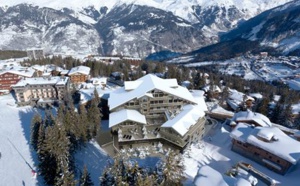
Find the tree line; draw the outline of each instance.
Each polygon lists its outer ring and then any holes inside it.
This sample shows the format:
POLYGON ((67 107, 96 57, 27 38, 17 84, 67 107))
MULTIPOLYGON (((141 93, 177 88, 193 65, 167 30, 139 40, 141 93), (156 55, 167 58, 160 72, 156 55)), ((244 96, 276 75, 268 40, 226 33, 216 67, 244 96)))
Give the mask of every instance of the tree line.
MULTIPOLYGON (((53 56, 52 58, 36 59, 32 59, 25 62, 32 65, 37 64, 43 65, 48 64, 54 64, 67 69, 80 65, 84 65, 91 68, 91 76, 93 77, 104 76, 109 77, 112 72, 120 72, 124 75, 123 80, 134 80, 139 78, 148 73, 154 73, 163 78, 176 78, 180 84, 184 81, 188 81, 191 83, 189 89, 201 89, 208 85, 212 86, 217 85, 225 90, 218 99, 227 99, 228 94, 225 88, 235 89, 246 94, 253 93, 259 93, 263 95, 263 100, 257 100, 254 110, 270 117, 271 121, 277 123, 283 123, 277 119, 278 111, 286 114, 281 118, 291 118, 290 121, 295 122, 295 118, 293 118, 290 110, 292 104, 298 103, 300 99, 300 91, 292 90, 287 85, 279 81, 266 82, 258 80, 246 80, 239 76, 222 74, 218 72, 217 64, 215 65, 193 68, 189 68, 182 66, 157 62, 141 61, 139 66, 132 68, 130 62, 125 60, 115 61, 113 64, 105 63, 95 60, 88 60, 82 63, 77 59, 71 57, 63 58, 60 56, 53 56), (279 95, 284 100, 278 103, 284 103, 279 110, 279 105, 274 108, 270 105, 273 100, 275 95, 279 95), (204 75, 206 72, 209 76, 209 82, 204 75)), ((214 95, 209 92, 208 97, 212 97, 214 95)))
POLYGON ((59 105, 56 115, 53 115, 50 109, 46 110, 44 118, 37 114, 33 118, 31 124, 31 144, 33 148, 37 153, 39 162, 38 167, 38 171, 39 175, 43 176, 44 180, 47 185, 66 185, 70 186, 78 184, 83 185, 91 182, 86 167, 79 181, 75 180, 74 153, 89 141, 96 136, 99 130, 101 118, 101 113, 99 107, 99 100, 97 96, 96 98, 92 99, 91 103, 86 107, 81 105, 76 113, 74 105, 70 102, 59 105))

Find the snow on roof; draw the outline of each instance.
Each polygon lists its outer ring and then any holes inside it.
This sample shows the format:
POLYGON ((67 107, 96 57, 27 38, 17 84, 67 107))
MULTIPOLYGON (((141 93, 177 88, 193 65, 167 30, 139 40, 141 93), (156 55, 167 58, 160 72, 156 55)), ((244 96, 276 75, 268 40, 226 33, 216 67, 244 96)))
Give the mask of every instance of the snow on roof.
POLYGON ((50 78, 41 77, 29 78, 23 79, 20 81, 15 85, 12 87, 26 86, 27 84, 30 85, 39 85, 56 84, 63 85, 67 83, 68 79, 68 77, 62 78, 58 76, 54 76, 56 77, 48 77, 50 78))
POLYGON ((268 128, 262 128, 258 131, 257 136, 262 138, 268 141, 271 141, 272 137, 273 139, 274 134, 271 132, 270 132, 268 128))
POLYGON ((217 104, 216 104, 211 108, 210 112, 215 113, 221 114, 232 115, 233 117, 234 113, 225 109, 219 105, 217 104))
MULTIPOLYGON (((212 91, 215 92, 219 93, 222 92, 222 91, 219 86, 215 85, 212 86, 212 91)), ((209 92, 207 91, 211 90, 211 85, 207 85, 201 89, 204 90, 205 92, 209 92)))
POLYGON ((136 98, 140 98, 148 93, 153 90, 156 89, 186 100, 193 103, 196 103, 192 95, 186 88, 179 86, 178 85, 176 80, 168 80, 162 79, 154 75, 149 74, 129 84, 125 81, 126 85, 120 89, 116 91, 111 93, 108 103, 111 110, 127 102, 136 98), (130 91, 126 91, 126 86, 128 90, 135 87, 136 88, 130 91), (177 88, 172 88, 176 85, 177 83, 177 88))
POLYGON ((68 75, 73 75, 71 74, 79 73, 87 75, 89 75, 90 71, 90 68, 86 66, 76 66, 78 67, 74 67, 69 71, 68 75))
POLYGON ((194 181, 194 185, 199 186, 243 186, 251 186, 251 184, 249 181, 245 179, 240 177, 236 178, 223 175, 221 173, 207 165, 205 165, 200 168, 199 168, 197 176, 196 176, 194 181))
POLYGON ((131 121, 143 124, 146 124, 146 120, 145 116, 140 113, 137 111, 135 110, 123 109, 121 110, 116 112, 110 113, 109 126, 110 128, 123 122, 126 121, 130 120, 131 121))
POLYGON ((272 126, 272 124, 268 118, 262 114, 250 111, 251 110, 246 110, 248 111, 242 111, 235 113, 232 119, 232 121, 238 122, 241 121, 245 122, 246 121, 253 121, 260 125, 261 126, 272 126))
POLYGON ((15 67, 11 67, 8 69, 0 70, 0 75, 7 73, 17 74, 18 75, 26 77, 32 77, 35 71, 31 68, 26 68, 19 66, 13 66, 15 67))
POLYGON ((60 74, 63 75, 68 74, 69 70, 62 70, 60 74))
MULTIPOLYGON (((84 83, 80 84, 88 88, 83 88, 79 90, 80 96, 80 104, 85 103, 90 100, 94 97, 93 95, 94 93, 95 85, 88 83, 90 84, 84 83)), ((98 93, 99 97, 104 98, 102 99, 107 99, 107 98, 112 91, 114 91, 113 89, 106 87, 104 88, 97 86, 96 89, 98 93)))
POLYGON ((135 81, 125 81, 124 83, 124 87, 126 91, 129 91, 137 88, 142 82, 142 81, 137 80, 135 81))
POLYGON ((237 91, 238 90, 233 89, 229 89, 229 98, 233 100, 235 100, 241 102, 242 102, 245 94, 237 91))
POLYGON ((280 157, 295 165, 300 158, 300 142, 292 138, 286 134, 276 127, 251 127, 250 125, 243 123, 239 123, 233 130, 230 135, 234 139, 251 144, 280 157), (261 135, 267 136, 268 138, 271 136, 277 140, 265 141, 260 139, 261 135))
POLYGON ((182 136, 183 136, 188 132, 190 127, 197 123, 198 119, 204 116, 206 114, 201 110, 199 110, 196 106, 190 105, 186 105, 188 106, 184 106, 182 111, 177 115, 175 117, 170 119, 161 126, 164 127, 170 127, 174 129, 176 131, 182 136))
POLYGON ((249 96, 250 96, 257 99, 262 99, 263 98, 262 94, 258 93, 250 93, 249 96))
POLYGON ((37 65, 33 65, 32 67, 34 70, 43 71, 45 70, 45 66, 37 65))
POLYGON ((162 125, 162 127, 170 127, 174 129, 176 131, 182 136, 183 136, 188 132, 190 127, 197 123, 198 119, 202 118, 205 114, 204 111, 207 111, 207 107, 205 103, 204 98, 200 93, 199 91, 198 91, 193 92, 193 93, 197 102, 197 105, 188 105, 184 106, 180 113, 173 118, 171 118, 162 125))

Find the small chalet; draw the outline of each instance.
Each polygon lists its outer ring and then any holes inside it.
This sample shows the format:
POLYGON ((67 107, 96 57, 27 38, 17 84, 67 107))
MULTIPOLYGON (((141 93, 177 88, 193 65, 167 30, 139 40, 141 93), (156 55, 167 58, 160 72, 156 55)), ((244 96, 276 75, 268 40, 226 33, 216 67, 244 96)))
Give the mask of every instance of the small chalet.
POLYGON ((81 83, 87 81, 89 79, 90 69, 89 67, 83 66, 76 66, 78 67, 74 67, 69 71, 68 76, 70 77, 70 81, 73 83, 78 84, 76 83, 81 83))
POLYGON ((235 113, 232 119, 231 120, 230 125, 233 129, 238 123, 247 123, 251 125, 265 127, 271 127, 272 125, 271 121, 267 117, 262 114, 254 112, 250 110, 245 110, 247 111, 242 111, 235 113))

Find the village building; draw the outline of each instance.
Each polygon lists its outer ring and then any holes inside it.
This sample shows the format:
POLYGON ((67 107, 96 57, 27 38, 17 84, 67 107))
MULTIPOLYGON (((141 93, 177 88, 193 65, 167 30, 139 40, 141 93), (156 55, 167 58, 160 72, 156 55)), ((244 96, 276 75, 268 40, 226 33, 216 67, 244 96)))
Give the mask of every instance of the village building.
POLYGON ((8 92, 12 90, 12 86, 18 83, 21 79, 29 77, 33 77, 35 71, 31 69, 18 66, 16 67, 11 67, 4 69, 0 70, 0 96, 1 94, 1 93, 8 92))
POLYGON ((232 150, 265 166, 275 172, 283 175, 290 171, 294 165, 296 165, 300 158, 300 142, 290 136, 286 134, 278 128, 273 126, 269 127, 255 127, 246 123, 239 123, 233 130, 230 135, 232 139, 232 150))
POLYGON ((70 78, 71 83, 77 84, 79 83, 86 82, 90 77, 90 68, 86 66, 76 66, 78 67, 73 67, 68 73, 68 75, 70 78))
POLYGON ((124 86, 124 80, 123 82, 124 76, 125 75, 121 72, 112 72, 107 80, 107 82, 109 82, 120 86, 124 86))
POLYGON ((123 87, 111 93, 108 102, 110 110, 109 121, 109 126, 114 137, 114 146, 119 149, 125 148, 129 148, 143 144, 154 145, 158 143, 166 144, 170 145, 179 150, 183 149, 193 142, 197 142, 202 139, 205 130, 204 126, 206 122, 205 113, 207 109, 203 96, 203 91, 197 91, 191 92, 186 88, 179 86, 176 79, 163 79, 151 74, 149 74, 135 81, 126 81, 123 87))
POLYGON ((41 106, 44 106, 48 104, 53 104, 53 103, 61 101, 69 87, 69 79, 68 77, 64 77, 62 78, 57 76, 55 77, 40 77, 23 79, 15 85, 13 87, 14 90, 16 95, 17 103, 19 106, 28 105, 33 105, 37 104, 41 106))
POLYGON ((230 125, 233 128, 235 128, 238 123, 246 123, 255 126, 266 127, 270 127, 273 125, 269 119, 270 118, 268 118, 262 114, 255 112, 252 111, 248 109, 249 110, 243 111, 241 111, 234 114, 231 120, 230 125))

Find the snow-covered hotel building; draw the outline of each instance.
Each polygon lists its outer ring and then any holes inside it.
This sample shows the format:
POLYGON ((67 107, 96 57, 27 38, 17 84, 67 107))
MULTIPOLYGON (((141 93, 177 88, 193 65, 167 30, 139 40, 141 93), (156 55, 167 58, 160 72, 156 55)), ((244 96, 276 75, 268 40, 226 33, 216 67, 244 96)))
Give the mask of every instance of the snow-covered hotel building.
POLYGON ((120 149, 137 145, 145 144, 166 143, 180 150, 182 150, 192 142, 196 142, 202 138, 205 130, 204 126, 206 122, 205 113, 207 110, 202 91, 197 91, 191 92, 186 88, 179 86, 176 79, 162 79, 154 75, 149 74, 135 81, 126 81, 123 87, 111 93, 108 102, 110 110, 109 121, 109 125, 114 137, 114 146, 120 149))
POLYGON ((300 158, 300 142, 291 136, 288 135, 278 128, 272 125, 270 121, 264 116, 258 113, 254 113, 250 111, 243 111, 245 112, 235 113, 234 120, 239 121, 235 127, 232 131, 230 135, 232 138, 232 150, 249 158, 255 161, 280 174, 284 174, 288 172, 294 165, 296 165, 300 158), (251 120, 254 124, 249 124, 251 120))
POLYGON ((67 77, 60 77, 57 76, 53 77, 40 77, 23 79, 13 86, 13 88, 16 94, 17 104, 20 106, 32 104, 36 104, 36 103, 42 106, 46 104, 52 104, 53 102, 62 100, 64 95, 67 90, 69 86, 69 78, 67 77))

